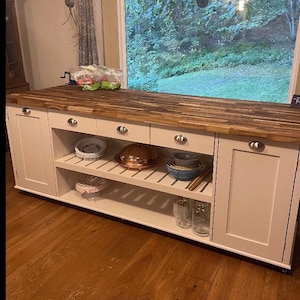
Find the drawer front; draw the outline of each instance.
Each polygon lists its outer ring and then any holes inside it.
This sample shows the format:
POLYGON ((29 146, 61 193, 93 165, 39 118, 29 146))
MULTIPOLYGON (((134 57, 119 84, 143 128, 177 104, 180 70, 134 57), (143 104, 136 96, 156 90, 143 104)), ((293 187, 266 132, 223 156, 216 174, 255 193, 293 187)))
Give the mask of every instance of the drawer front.
POLYGON ((129 141, 149 144, 150 140, 150 130, 148 124, 130 123, 119 121, 104 119, 98 119, 97 122, 98 131, 98 135, 102 136, 129 141))
POLYGON ((195 152, 212 155, 214 151, 214 133, 200 132, 190 131, 185 129, 183 130, 178 129, 169 127, 151 126, 151 144, 180 150, 195 152))
POLYGON ((97 129, 96 124, 97 126, 96 118, 90 117, 85 117, 74 114, 65 113, 49 112, 49 122, 51 127, 65 130, 85 133, 90 134, 97 134, 97 129))

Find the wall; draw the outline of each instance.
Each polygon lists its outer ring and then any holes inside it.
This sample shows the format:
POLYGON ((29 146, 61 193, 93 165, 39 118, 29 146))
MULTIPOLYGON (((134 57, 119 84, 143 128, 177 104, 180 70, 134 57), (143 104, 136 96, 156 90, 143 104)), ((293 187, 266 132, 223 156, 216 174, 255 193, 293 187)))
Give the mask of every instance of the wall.
MULTIPOLYGON (((16 4, 16 11, 19 22, 19 31, 21 43, 26 80, 29 82, 31 89, 38 89, 67 83, 68 79, 61 79, 60 76, 68 69, 78 65, 78 48, 76 44, 76 39, 71 36, 77 31, 71 19, 64 25, 62 25, 68 18, 69 11, 63 0, 15 0, 16 4)), ((120 67, 118 20, 117 15, 118 0, 102 0, 103 14, 104 46, 104 64, 111 67, 120 67)), ((292 77, 296 79, 292 82, 292 90, 300 95, 300 56, 298 52, 297 57, 297 62, 293 67, 292 77)), ((298 45, 300 41, 298 37, 298 45)))
POLYGON ((103 22, 103 29, 104 51, 104 61, 106 66, 116 68, 120 68, 120 58, 118 40, 119 42, 118 19, 117 1, 109 0, 102 0, 103 22))
POLYGON ((63 0, 53 0, 49 1, 43 0, 15 0, 16 12, 17 15, 22 54, 26 80, 30 85, 30 89, 37 89, 64 84, 68 82, 68 78, 64 79, 59 78, 64 72, 78 64, 78 48, 76 45, 76 39, 72 37, 76 29, 74 24, 71 19, 64 25, 62 25, 68 18, 69 11, 63 0))

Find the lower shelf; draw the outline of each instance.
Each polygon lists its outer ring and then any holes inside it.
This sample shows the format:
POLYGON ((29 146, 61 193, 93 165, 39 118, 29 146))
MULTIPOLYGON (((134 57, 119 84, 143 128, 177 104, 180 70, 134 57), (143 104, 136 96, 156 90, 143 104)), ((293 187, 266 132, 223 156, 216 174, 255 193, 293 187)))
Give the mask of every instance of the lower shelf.
POLYGON ((144 189, 126 184, 116 183, 116 186, 103 195, 99 200, 95 201, 83 199, 76 190, 71 190, 60 197, 37 192, 20 186, 13 186, 17 189, 52 199, 78 207, 101 213, 121 219, 139 224, 194 241, 250 258, 289 270, 291 269, 291 262, 287 263, 276 261, 257 255, 246 252, 214 242, 212 235, 209 237, 201 237, 194 234, 191 229, 184 229, 179 227, 175 224, 175 220, 172 213, 174 196, 167 194, 144 189))
POLYGON ((173 215, 173 206, 174 196, 164 193, 151 190, 146 190, 142 188, 122 183, 113 183, 113 188, 108 189, 103 195, 96 200, 89 200, 82 198, 78 191, 72 190, 60 197, 60 201, 80 207, 129 221, 167 232, 173 234, 204 243, 209 243, 209 237, 201 237, 194 234, 190 228, 186 229, 178 227, 175 223, 175 219, 173 215))

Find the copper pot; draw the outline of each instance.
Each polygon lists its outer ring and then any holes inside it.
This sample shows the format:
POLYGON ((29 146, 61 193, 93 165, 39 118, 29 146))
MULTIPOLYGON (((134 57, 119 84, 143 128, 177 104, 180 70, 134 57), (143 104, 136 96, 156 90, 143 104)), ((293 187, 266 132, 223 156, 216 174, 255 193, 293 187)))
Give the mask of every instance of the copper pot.
POLYGON ((158 158, 158 154, 157 149, 148 145, 147 145, 136 143, 127 146, 122 149, 119 154, 116 158, 117 161, 126 166, 130 168, 138 168, 142 166, 151 166, 158 158))

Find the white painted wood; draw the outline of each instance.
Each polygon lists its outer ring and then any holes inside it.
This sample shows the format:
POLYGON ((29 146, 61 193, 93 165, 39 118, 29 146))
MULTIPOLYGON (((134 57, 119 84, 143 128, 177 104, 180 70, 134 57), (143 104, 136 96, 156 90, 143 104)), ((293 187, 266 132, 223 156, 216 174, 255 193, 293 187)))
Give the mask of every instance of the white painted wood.
POLYGON ((126 24, 125 20, 126 16, 125 11, 125 2, 124 0, 121 0, 117 1, 118 22, 118 36, 119 54, 120 68, 123 72, 121 80, 121 87, 127 89, 128 87, 127 64, 127 60, 126 39, 126 24))
POLYGON ((95 200, 87 200, 81 197, 78 192, 71 190, 60 198, 63 202, 113 216, 167 232, 197 241, 206 242, 210 241, 208 237, 200 237, 194 234, 191 229, 185 229, 177 227, 173 214, 173 202, 175 196, 165 193, 152 190, 148 190, 135 186, 122 183, 116 183, 103 192, 102 196, 95 200))
POLYGON ((297 226, 299 226, 298 216, 300 201, 300 160, 299 162, 300 154, 300 150, 299 152, 298 159, 296 176, 295 176, 293 193, 292 200, 290 206, 290 212, 289 219, 286 236, 286 242, 284 254, 283 261, 286 264, 292 264, 293 252, 297 231, 297 226))
POLYGON ((165 164, 163 163, 145 170, 129 170, 118 164, 114 159, 115 153, 108 153, 99 159, 94 161, 83 160, 77 157, 73 152, 55 161, 55 166, 63 169, 85 174, 88 174, 113 180, 142 187, 149 189, 186 197, 206 202, 213 203, 213 196, 212 185, 210 181, 205 182, 192 192, 186 188, 190 181, 182 182, 175 179, 168 173, 165 164), (206 182, 207 185, 202 192, 201 190, 206 182))
MULTIPOLYGON (((296 94, 300 94, 300 83, 299 85, 300 79, 300 30, 297 30, 297 33, 295 45, 294 56, 292 68, 291 73, 289 89, 287 103, 291 103, 293 95, 296 94)), ((298 20, 298 27, 296 28, 300 28, 300 17, 298 20)))
POLYGON ((81 115, 75 114, 69 114, 65 112, 49 112, 49 123, 52 128, 64 129, 69 131, 80 132, 88 134, 92 134, 96 135, 97 131, 96 118, 92 117, 85 117, 81 115), (74 122, 76 123, 72 123, 71 120, 74 122))
POLYGON ((16 181, 16 188, 52 198, 67 203, 127 220, 250 257, 290 269, 300 194, 298 158, 299 154, 299 145, 276 143, 261 140, 266 146, 262 153, 249 148, 248 143, 251 139, 247 138, 222 135, 218 138, 213 133, 197 132, 139 123, 124 122, 108 119, 97 119, 80 115, 71 115, 65 112, 48 111, 41 109, 35 109, 28 115, 24 115, 20 106, 8 105, 7 110, 8 133, 16 181), (167 171, 164 159, 174 150, 183 150, 196 152, 204 155, 205 160, 213 164, 213 179, 208 179, 192 192, 186 189, 189 182, 176 181, 167 171), (211 232, 209 238, 202 238, 195 235, 191 231, 176 226, 172 211, 173 198, 178 195, 212 204, 211 232), (123 147, 133 142, 140 142, 158 146, 163 153, 161 160, 152 168, 141 170, 128 170, 115 161, 115 157, 123 147), (81 176, 92 175, 106 178, 112 182, 99 201, 90 201, 82 198, 75 190, 75 183, 81 176), (105 155, 96 161, 87 161, 76 157, 74 146, 79 139, 96 134, 106 139, 108 146, 105 155), (188 139, 184 145, 175 141, 175 135, 182 135, 188 139), (117 126, 125 126, 128 130, 124 136, 117 130, 117 126), (68 122, 69 117, 77 120, 76 126, 71 126, 68 122))
POLYGON ((98 135, 106 137, 128 141, 143 143, 148 144, 150 143, 150 129, 149 124, 140 124, 131 122, 131 123, 127 122, 119 121, 104 119, 97 119, 98 135), (123 132, 119 127, 127 131, 123 132))
POLYGON ((47 111, 42 109, 35 109, 27 108, 31 111, 27 114, 24 114, 21 107, 10 105, 6 107, 7 115, 8 132, 10 145, 10 149, 12 153, 15 178, 16 184, 19 186, 51 195, 56 195, 56 188, 54 168, 52 156, 52 148, 48 123, 48 118, 47 111))
POLYGON ((215 210, 213 236, 213 241, 217 243, 277 261, 282 261, 284 253, 287 226, 289 221, 290 205, 292 198, 294 180, 298 156, 298 146, 281 143, 271 143, 260 139, 265 145, 264 151, 260 152, 251 149, 248 144, 252 139, 248 138, 221 136, 219 141, 218 162, 216 184, 215 210))
POLYGON ((52 134, 52 139, 53 149, 54 159, 57 159, 62 157, 72 152, 75 152, 75 146, 78 141, 83 138, 90 136, 82 133, 75 132, 58 129, 54 128, 51 130, 52 134))
MULTIPOLYGON (((192 240, 234 253, 244 256, 276 266, 289 270, 291 269, 291 264, 282 262, 274 261, 274 260, 237 249, 213 242, 209 237, 200 237, 193 234, 190 229, 186 230, 175 225, 175 221, 173 217, 166 214, 155 213, 151 210, 145 209, 139 218, 140 207, 131 206, 125 209, 126 203, 125 204, 119 199, 107 199, 104 193, 101 201, 83 201, 82 197, 73 189, 60 196, 51 196, 51 198, 60 202, 67 203, 75 206, 84 208, 92 211, 101 213, 121 219, 130 221, 134 223, 140 224, 185 238, 189 240, 192 240)), ((49 197, 49 195, 36 191, 17 186, 15 188, 45 197, 49 197)), ((64 176, 65 180, 68 176, 64 176)), ((167 201, 165 197, 163 201, 167 201)))
POLYGON ((195 152, 204 154, 213 155, 214 147, 214 133, 202 132, 196 132, 192 130, 186 130, 179 129, 169 128, 165 126, 157 126, 151 125, 151 144, 176 149, 187 151, 195 152), (175 140, 175 136, 181 136, 186 138, 186 142, 181 144, 175 140))

